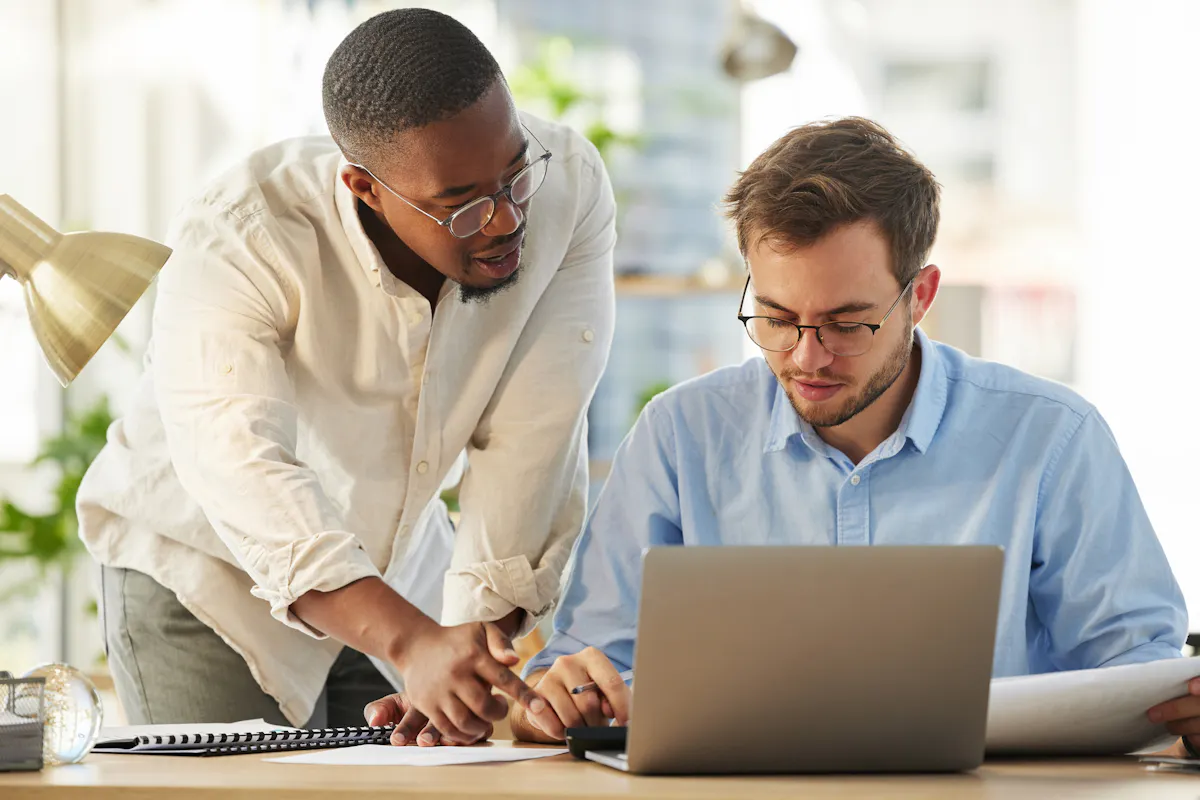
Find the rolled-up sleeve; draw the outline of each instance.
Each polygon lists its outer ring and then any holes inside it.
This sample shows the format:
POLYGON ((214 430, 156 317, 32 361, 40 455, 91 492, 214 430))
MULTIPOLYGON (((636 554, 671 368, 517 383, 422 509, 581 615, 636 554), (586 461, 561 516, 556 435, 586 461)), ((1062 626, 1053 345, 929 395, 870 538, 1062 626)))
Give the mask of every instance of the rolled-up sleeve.
POLYGON ((596 150, 587 144, 583 156, 580 214, 565 258, 531 313, 502 378, 472 438, 460 496, 461 514, 451 566, 444 585, 443 624, 499 619, 519 607, 527 612, 523 630, 528 630, 555 605, 565 563, 582 526, 588 493, 587 410, 609 355, 615 317, 612 254, 615 241, 615 204, 607 174, 596 150))
POLYGON ((1109 428, 1093 409, 1080 421, 1048 469, 1039 492, 1039 507, 1030 588, 1030 602, 1050 634, 1050 656, 1056 669, 1082 669, 1179 657, 1188 628, 1184 599, 1109 428))
POLYGON ((272 615, 281 622, 320 637, 288 610, 292 602, 310 590, 330 591, 379 573, 354 533, 343 528, 342 514, 327 497, 316 474, 296 457, 298 412, 283 355, 296 312, 294 298, 278 267, 268 235, 253 216, 243 219, 220 209, 198 205, 182 216, 171 237, 174 253, 159 278, 150 353, 154 369, 156 398, 163 418, 172 464, 184 488, 194 498, 237 562, 254 579, 253 595, 270 603, 272 615))

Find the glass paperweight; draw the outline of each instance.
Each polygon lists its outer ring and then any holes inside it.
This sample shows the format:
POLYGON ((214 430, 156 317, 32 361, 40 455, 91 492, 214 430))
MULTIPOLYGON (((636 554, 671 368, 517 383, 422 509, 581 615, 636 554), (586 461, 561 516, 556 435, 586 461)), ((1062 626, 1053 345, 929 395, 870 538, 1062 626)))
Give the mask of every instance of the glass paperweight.
POLYGON ((81 761, 91 750, 98 738, 103 720, 102 702, 97 689, 84 673, 70 665, 55 663, 33 668, 22 678, 44 678, 44 721, 43 750, 45 762, 50 765, 72 764, 81 761))

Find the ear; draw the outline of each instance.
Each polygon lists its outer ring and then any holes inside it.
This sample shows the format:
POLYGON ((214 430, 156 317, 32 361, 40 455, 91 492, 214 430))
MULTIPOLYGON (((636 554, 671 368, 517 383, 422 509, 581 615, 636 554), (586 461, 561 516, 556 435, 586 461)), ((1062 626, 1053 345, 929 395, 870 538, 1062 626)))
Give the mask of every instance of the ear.
POLYGON ((913 283, 911 306, 914 326, 920 323, 926 315, 933 303, 940 286, 940 269, 935 265, 931 264, 924 267, 918 274, 913 283))
POLYGON ((348 165, 341 171, 341 179, 353 194, 373 210, 377 212, 383 211, 380 195, 381 188, 375 180, 362 168, 352 165, 348 165))

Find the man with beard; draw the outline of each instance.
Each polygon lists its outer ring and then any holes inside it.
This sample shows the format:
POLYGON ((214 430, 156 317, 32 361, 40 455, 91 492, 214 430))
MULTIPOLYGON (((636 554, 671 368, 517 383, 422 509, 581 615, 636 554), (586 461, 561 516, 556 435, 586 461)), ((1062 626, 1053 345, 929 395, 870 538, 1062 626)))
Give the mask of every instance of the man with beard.
POLYGON ((228 722, 253 717, 310 726, 362 724, 364 705, 404 684, 409 722, 424 743, 477 741, 508 711, 493 686, 537 710, 545 705, 514 673, 510 637, 534 624, 556 601, 563 567, 582 525, 587 492, 586 411, 606 361, 613 325, 614 200, 597 149, 572 130, 518 112, 497 63, 473 33, 449 17, 424 9, 404 9, 375 16, 354 30, 331 55, 323 80, 324 111, 332 136, 289 140, 254 153, 184 208, 170 236, 174 252, 159 281, 147 370, 135 400, 87 475, 79 494, 80 535, 103 566, 103 610, 109 661, 124 709, 133 723, 228 722), (453 529, 439 491, 465 452, 460 521, 453 529))
POLYGON ((556 720, 515 707, 510 717, 517 736, 542 742, 562 739, 565 727, 629 720, 631 693, 618 674, 632 666, 643 548, 664 545, 776 544, 853 546, 985 544, 1005 547, 1006 565, 994 658, 996 677, 1179 657, 1186 630, 1185 604, 1111 434, 1094 407, 1063 386, 974 358, 930 339, 917 327, 936 297, 941 272, 925 262, 938 228, 939 189, 932 174, 876 123, 853 118, 795 128, 755 160, 726 197, 750 274, 738 318, 765 356, 679 385, 651 402, 620 449, 609 480, 576 548, 574 564, 547 648, 529 663, 528 680, 553 708, 556 720), (572 695, 570 689, 594 681, 601 690, 572 695))

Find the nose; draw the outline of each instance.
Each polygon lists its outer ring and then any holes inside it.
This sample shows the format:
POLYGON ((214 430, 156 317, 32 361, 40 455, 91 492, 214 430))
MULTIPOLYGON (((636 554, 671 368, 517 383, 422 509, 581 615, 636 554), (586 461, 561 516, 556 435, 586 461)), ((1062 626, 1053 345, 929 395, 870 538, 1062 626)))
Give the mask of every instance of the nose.
POLYGON ((505 236, 517 230, 523 220, 523 211, 506 196, 503 195, 496 200, 496 206, 491 218, 481 231, 487 235, 496 237, 505 236))
POLYGON ((790 355, 793 362, 800 371, 806 374, 813 374, 831 364, 835 356, 820 343, 816 331, 811 329, 802 329, 800 340, 796 347, 792 350, 790 355))

